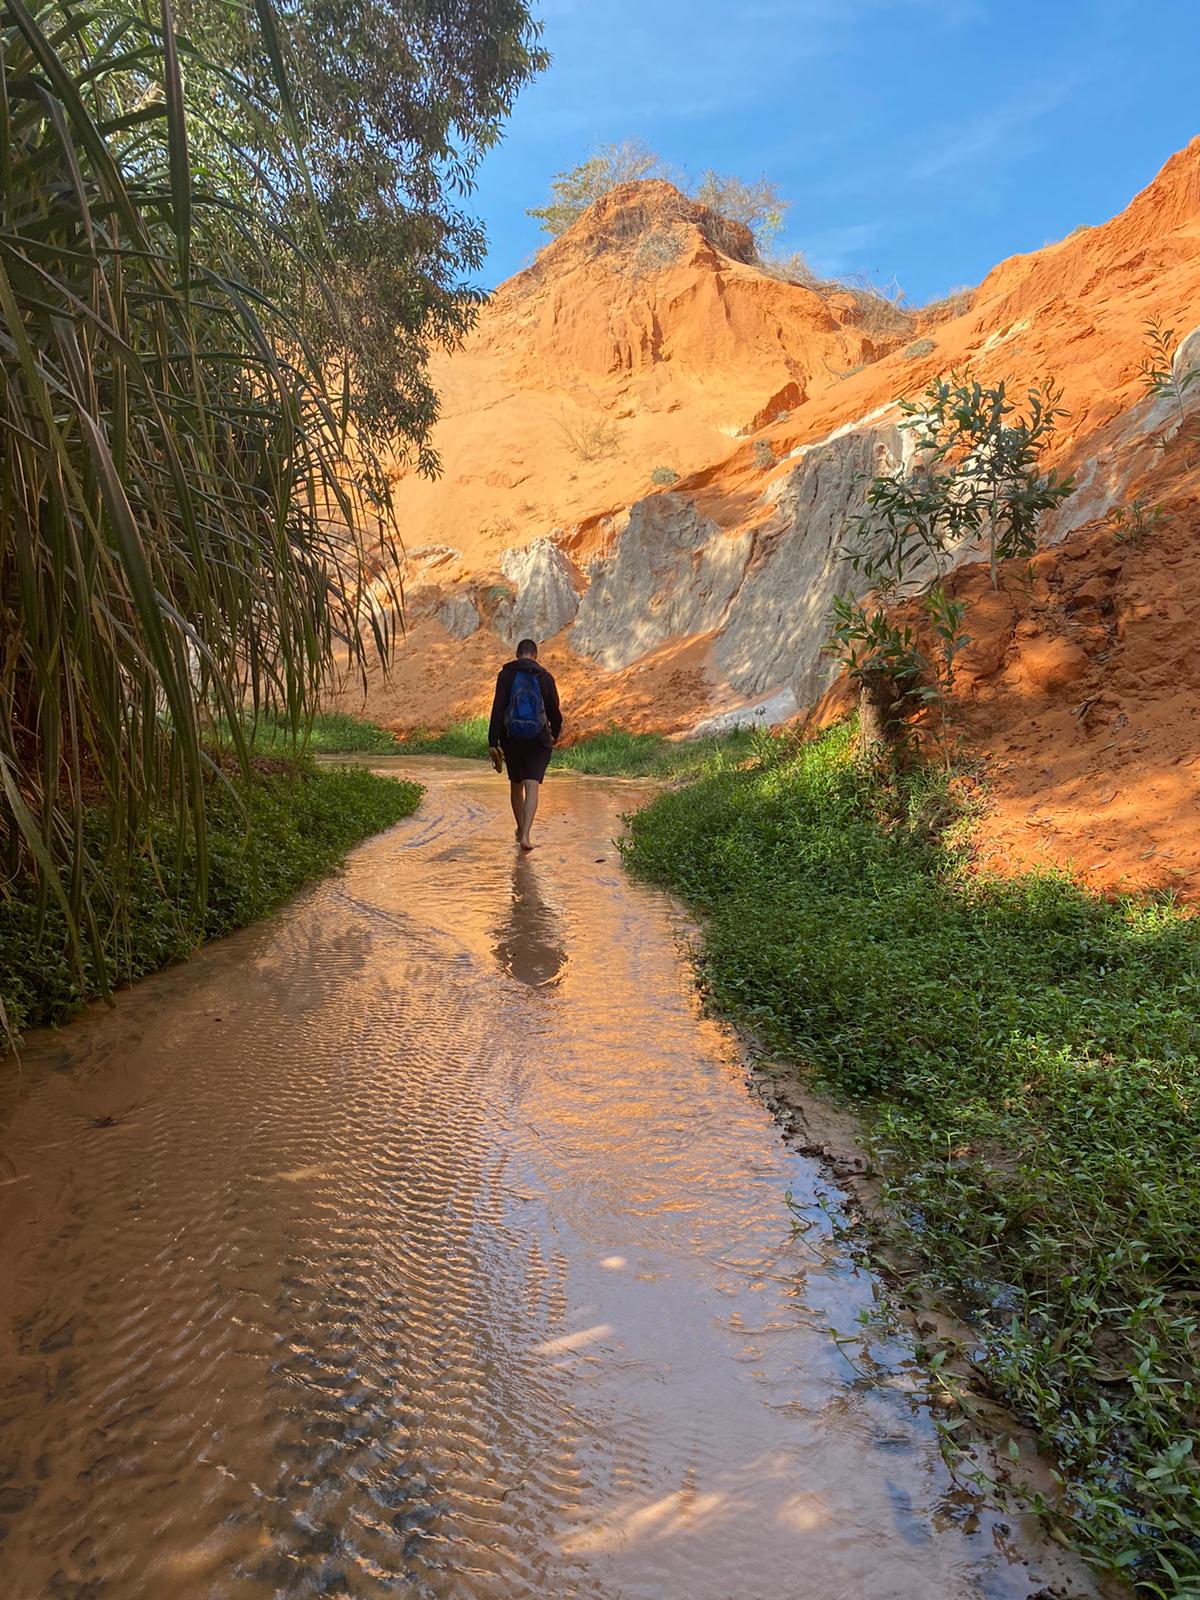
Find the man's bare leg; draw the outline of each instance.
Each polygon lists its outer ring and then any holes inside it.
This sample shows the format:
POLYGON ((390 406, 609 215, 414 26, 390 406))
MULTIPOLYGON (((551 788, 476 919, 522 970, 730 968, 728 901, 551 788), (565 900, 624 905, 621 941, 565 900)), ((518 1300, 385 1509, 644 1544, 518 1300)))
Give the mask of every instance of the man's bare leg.
POLYGON ((524 782, 520 780, 510 782, 510 801, 516 827, 516 834, 519 839, 522 830, 524 801, 524 782))
POLYGON ((524 800, 518 839, 522 849, 528 851, 534 848, 530 836, 538 805, 540 785, 537 780, 526 779, 524 786, 524 800))

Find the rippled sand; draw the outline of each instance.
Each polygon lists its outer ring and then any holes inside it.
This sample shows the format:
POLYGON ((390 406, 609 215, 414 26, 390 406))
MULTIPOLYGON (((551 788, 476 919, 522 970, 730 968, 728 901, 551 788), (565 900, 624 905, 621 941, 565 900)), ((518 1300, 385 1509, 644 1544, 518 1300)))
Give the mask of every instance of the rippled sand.
MULTIPOLYGON (((485 1597, 489 1600, 826 1600, 1028 1596, 1064 1572, 1024 1528, 990 1519, 947 1480, 903 1344, 838 1347, 829 1325, 851 1334, 874 1289, 833 1240, 823 1203, 837 1205, 817 1164, 788 1152, 719 1029, 696 1013, 670 904, 626 879, 611 841, 639 788, 551 774, 533 858, 515 852, 503 783, 473 764, 405 762, 431 786, 421 813, 355 853, 345 874, 304 893, 282 913, 29 1046, 0 1089, 0 1592, 5 1600, 305 1596, 485 1597), (793 1230, 789 1194, 808 1228, 793 1230)), ((1077 1572, 1059 1594, 1094 1593, 1077 1572)))

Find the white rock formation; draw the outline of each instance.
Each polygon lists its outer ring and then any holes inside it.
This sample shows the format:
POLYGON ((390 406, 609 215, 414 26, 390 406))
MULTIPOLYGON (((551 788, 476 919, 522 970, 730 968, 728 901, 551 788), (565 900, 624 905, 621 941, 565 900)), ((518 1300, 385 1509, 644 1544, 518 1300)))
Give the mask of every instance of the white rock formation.
POLYGON ((785 683, 791 686, 797 702, 803 704, 818 696, 835 675, 825 650, 834 595, 867 587, 850 562, 853 522, 865 502, 866 487, 872 477, 900 467, 906 436, 892 423, 875 423, 796 451, 788 471, 770 483, 763 498, 774 506, 774 516, 756 535, 754 553, 714 649, 717 667, 739 693, 754 695, 785 683))
POLYGON ((575 618, 580 606, 578 587, 582 578, 568 556, 549 538, 539 538, 526 547, 508 549, 501 555, 500 570, 515 586, 515 597, 497 606, 493 626, 498 633, 515 641, 526 635, 540 642, 557 634, 575 618))
MULTIPOLYGON (((1128 409, 1092 441, 1088 461, 1076 479, 1075 491, 1046 522, 1050 542, 1057 543, 1085 524, 1125 505, 1132 495, 1133 486, 1147 471, 1148 459, 1161 441, 1168 442, 1200 413, 1200 384, 1193 384, 1181 394, 1182 408, 1174 395, 1150 395, 1128 409)), ((1200 367, 1200 326, 1178 342, 1172 368, 1177 377, 1200 367)))
POLYGON ((594 566, 571 639, 574 648, 616 671, 674 637, 720 629, 714 648, 716 666, 740 696, 766 696, 778 722, 821 693, 834 672, 825 651, 833 595, 866 587, 847 559, 847 538, 871 477, 901 466, 907 437, 892 421, 875 416, 794 453, 787 471, 773 478, 762 497, 773 515, 753 532, 729 535, 701 516, 684 494, 657 494, 635 504, 613 555, 594 566))
POLYGON ((686 737, 696 738, 722 734, 739 729, 773 727, 785 722, 801 709, 791 688, 785 687, 768 695, 702 719, 689 730, 686 737))
POLYGON ((464 594, 453 594, 442 601, 437 607, 434 614, 441 625, 455 640, 464 640, 476 632, 482 623, 479 613, 471 598, 464 594))
POLYGON ((618 670, 672 638, 703 632, 719 626, 743 579, 753 539, 749 533, 730 536, 701 516, 687 496, 664 492, 639 501, 631 507, 628 523, 612 556, 593 564, 570 642, 575 650, 595 658, 608 670, 618 670))

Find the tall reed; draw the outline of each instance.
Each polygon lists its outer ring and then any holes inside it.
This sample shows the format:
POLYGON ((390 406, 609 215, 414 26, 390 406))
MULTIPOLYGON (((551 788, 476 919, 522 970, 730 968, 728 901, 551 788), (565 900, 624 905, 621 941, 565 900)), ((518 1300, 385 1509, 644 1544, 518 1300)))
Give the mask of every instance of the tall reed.
POLYGON ((93 984, 104 988, 103 927, 122 914, 119 861, 149 848, 149 818, 167 807, 178 817, 180 849, 195 853, 197 893, 206 885, 205 794, 219 778, 206 751, 205 728, 217 716, 239 731, 246 702, 302 722, 336 650, 361 664, 371 644, 386 656, 394 610, 385 582, 391 521, 352 441, 346 390, 330 386, 305 336, 304 306, 325 292, 320 277, 271 206, 272 168, 302 161, 269 0, 259 0, 246 25, 260 30, 254 75, 205 60, 176 27, 170 0, 155 14, 111 2, 81 8, 43 0, 0 0, 0 793, 0 896, 30 877, 65 909, 79 956, 87 949, 93 984))

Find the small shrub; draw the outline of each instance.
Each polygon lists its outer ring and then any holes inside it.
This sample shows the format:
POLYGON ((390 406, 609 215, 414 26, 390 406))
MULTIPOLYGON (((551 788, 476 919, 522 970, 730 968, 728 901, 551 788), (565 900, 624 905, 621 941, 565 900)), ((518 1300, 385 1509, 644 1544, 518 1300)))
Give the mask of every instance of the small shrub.
MULTIPOLYGON (((872 338, 881 342, 897 338, 912 328, 917 314, 904 305, 904 293, 894 280, 883 288, 861 273, 838 278, 821 278, 811 267, 800 251, 786 257, 767 257, 756 264, 766 275, 809 289, 826 299, 836 295, 848 295, 854 300, 857 310, 857 324, 872 338)), ((847 371, 832 373, 839 379, 861 369, 861 365, 847 371)))
POLYGON ((663 270, 675 264, 683 253, 683 239, 671 229, 658 227, 652 229, 643 236, 637 247, 632 260, 632 270, 634 277, 663 270))
POLYGON ((802 252, 797 251, 785 257, 767 256, 758 262, 759 269, 768 276, 799 286, 827 293, 841 286, 834 280, 823 280, 815 273, 802 252))
POLYGON ((515 602, 517 591, 515 586, 510 583, 496 582, 487 586, 481 593, 479 597, 487 615, 492 615, 502 604, 515 602))
POLYGON ((602 415, 573 417, 564 412, 559 420, 559 430, 567 446, 578 459, 588 463, 611 457, 619 446, 619 432, 614 422, 602 415))
MULTIPOLYGON (((1200 366, 1180 371, 1177 358, 1179 351, 1176 329, 1164 327, 1159 316, 1147 321, 1145 337, 1150 351, 1139 367, 1147 392, 1153 397, 1165 397, 1171 399, 1179 413, 1179 432, 1190 444, 1200 438, 1200 424, 1188 425, 1186 395, 1193 385, 1200 383, 1200 366)), ((1168 442, 1165 432, 1156 442, 1164 450, 1168 442)))
POLYGON ((546 233, 556 237, 568 229, 593 204, 619 185, 667 175, 661 159, 640 140, 630 139, 597 148, 592 155, 573 168, 557 174, 551 184, 551 199, 545 207, 528 209, 526 214, 538 220, 546 233))
POLYGON ((842 281, 842 290, 852 295, 858 308, 859 316, 858 323, 864 332, 876 339, 887 339, 901 336, 911 328, 916 315, 904 305, 904 292, 894 278, 889 284, 880 286, 864 275, 851 275, 842 281))
POLYGON ((826 364, 826 368, 834 382, 843 381, 856 375, 865 369, 870 363, 865 361, 853 365, 846 369, 835 369, 826 364))
POLYGON ((1040 459, 1062 415, 1061 392, 1050 379, 1027 390, 1027 415, 1018 415, 1003 381, 992 388, 953 374, 933 380, 919 400, 901 399, 902 428, 914 433, 918 464, 910 474, 894 473, 874 478, 867 492, 868 508, 857 524, 858 543, 850 558, 878 586, 888 591, 904 581, 917 561, 931 557, 939 571, 958 548, 974 544, 986 549, 993 588, 999 560, 1033 554, 1040 518, 1073 491, 1073 480, 1040 471, 1040 459))
POLYGON ((914 342, 905 349, 904 354, 906 358, 914 359, 923 357, 933 353, 936 347, 935 340, 925 337, 914 342))
POLYGON ((1115 508, 1110 512, 1107 520, 1117 544, 1137 545, 1147 536, 1157 530, 1166 516, 1162 505, 1149 505, 1140 494, 1127 506, 1115 508))
POLYGON ((948 321, 966 313, 970 308, 975 290, 968 286, 959 286, 950 290, 946 296, 925 305, 920 312, 921 320, 937 323, 948 321))
POLYGON ((707 169, 693 192, 694 200, 727 221, 740 223, 750 230, 758 253, 782 230, 784 214, 790 203, 782 199, 776 185, 764 177, 752 183, 707 169))
POLYGON ((833 598, 833 622, 828 650, 859 689, 860 745, 873 759, 882 754, 899 755, 909 742, 908 718, 917 706, 920 686, 928 681, 929 667, 910 627, 895 624, 880 605, 869 609, 847 596, 833 598))
MULTIPOLYGON (((1062 394, 1049 379, 1027 391, 1028 416, 1015 416, 1003 382, 991 389, 953 376, 932 381, 919 401, 901 399, 902 428, 914 431, 918 460, 912 472, 894 471, 871 480, 847 556, 884 602, 931 561, 938 575, 956 551, 972 544, 986 548, 993 587, 998 586, 998 561, 1033 554, 1040 517, 1072 492, 1072 480, 1040 472, 1040 457, 1063 412, 1057 403, 1062 394)), ((939 707, 939 735, 948 760, 947 709, 955 657, 970 640, 961 633, 965 604, 949 600, 939 581, 924 598, 922 611, 939 645, 932 661, 920 652, 909 630, 892 624, 882 602, 869 611, 845 595, 834 599, 829 650, 860 689, 860 738, 865 751, 875 746, 902 755, 908 744, 907 722, 920 707, 939 707)))
POLYGON ((655 467, 651 474, 651 482, 657 486, 664 487, 670 487, 679 480, 679 474, 671 467, 663 465, 655 467))
POLYGON ((776 458, 770 442, 762 438, 754 442, 753 453, 754 464, 761 470, 768 470, 776 464, 776 458))
POLYGON ((948 709, 957 657, 971 641, 962 631, 967 602, 952 599, 939 582, 922 597, 921 615, 932 638, 932 650, 923 651, 910 625, 898 626, 879 605, 868 611, 861 603, 843 595, 833 601, 834 622, 827 650, 860 689, 860 740, 865 750, 874 745, 897 752, 907 746, 910 717, 920 710, 937 712, 936 730, 947 766, 949 762, 948 709))

